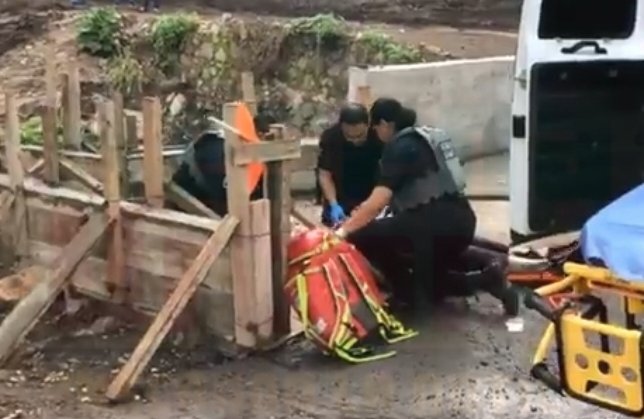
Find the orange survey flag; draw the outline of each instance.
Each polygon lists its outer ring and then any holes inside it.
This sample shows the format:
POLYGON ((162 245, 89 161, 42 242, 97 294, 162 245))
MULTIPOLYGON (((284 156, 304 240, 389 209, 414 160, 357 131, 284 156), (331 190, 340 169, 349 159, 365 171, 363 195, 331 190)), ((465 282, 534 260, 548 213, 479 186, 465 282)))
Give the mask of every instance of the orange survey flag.
MULTIPOLYGON (((241 140, 251 143, 256 143, 261 142, 256 131, 253 117, 249 109, 242 101, 236 108, 234 123, 234 127, 239 131, 241 140)), ((254 162, 248 165, 248 175, 247 182, 250 194, 256 187, 265 170, 265 164, 261 162, 254 162)))

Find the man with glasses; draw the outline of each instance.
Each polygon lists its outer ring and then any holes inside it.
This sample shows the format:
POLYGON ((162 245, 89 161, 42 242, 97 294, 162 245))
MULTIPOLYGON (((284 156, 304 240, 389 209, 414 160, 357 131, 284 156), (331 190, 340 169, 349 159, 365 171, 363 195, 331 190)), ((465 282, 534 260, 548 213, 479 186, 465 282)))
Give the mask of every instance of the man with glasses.
POLYGON ((356 103, 348 103, 340 109, 338 122, 323 132, 321 136, 319 145, 320 151, 317 168, 317 177, 319 189, 323 204, 322 221, 324 225, 332 227, 344 220, 354 209, 370 195, 376 183, 379 164, 383 146, 369 126, 369 112, 363 105, 356 103))

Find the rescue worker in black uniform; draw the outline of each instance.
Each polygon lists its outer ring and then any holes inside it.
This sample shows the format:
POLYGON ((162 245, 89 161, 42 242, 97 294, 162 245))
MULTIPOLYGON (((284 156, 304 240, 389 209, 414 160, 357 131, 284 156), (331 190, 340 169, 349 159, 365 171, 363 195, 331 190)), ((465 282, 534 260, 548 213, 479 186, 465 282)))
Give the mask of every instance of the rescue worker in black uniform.
MULTIPOLYGON (((182 162, 173 175, 173 181, 219 215, 223 217, 227 212, 226 177, 225 169, 224 134, 222 130, 209 130, 200 135, 197 139, 190 143, 184 154, 182 162)), ((259 115, 254 118, 255 127, 260 138, 269 131, 271 119, 265 116, 259 115)), ((252 200, 262 198, 262 180, 260 179, 256 188, 251 195, 252 200)))
POLYGON ((341 237, 347 237, 389 280, 396 296, 411 303, 416 310, 424 311, 429 307, 428 300, 439 301, 447 295, 471 295, 475 289, 485 290, 502 299, 506 297, 507 284, 503 275, 462 276, 456 279, 470 283, 452 283, 451 278, 444 278, 452 267, 457 266, 473 240, 476 226, 476 215, 464 195, 465 181, 463 170, 450 138, 443 130, 427 126, 415 127, 415 111, 403 107, 395 99, 381 98, 374 103, 371 110, 371 123, 378 136, 385 144, 382 156, 379 180, 372 193, 335 232, 341 237), (409 279, 409 260, 406 265, 399 257, 407 251, 413 257, 412 275, 409 279), (392 213, 390 217, 376 218, 388 206, 392 213), (404 285, 405 277, 412 282, 404 285))
POLYGON ((318 194, 321 199, 323 208, 322 215, 322 224, 331 227, 344 220, 351 211, 368 197, 376 184, 378 168, 383 146, 373 131, 369 129, 369 112, 363 105, 356 103, 350 103, 345 105, 340 109, 338 122, 322 133, 319 144, 320 152, 317 165, 318 194))

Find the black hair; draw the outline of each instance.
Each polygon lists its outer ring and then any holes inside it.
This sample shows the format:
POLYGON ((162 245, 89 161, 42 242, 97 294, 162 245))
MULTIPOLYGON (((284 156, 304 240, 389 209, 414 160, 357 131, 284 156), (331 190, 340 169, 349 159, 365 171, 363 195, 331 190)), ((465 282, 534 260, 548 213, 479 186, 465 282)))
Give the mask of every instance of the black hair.
POLYGON ((372 105, 370 112, 371 124, 377 124, 383 121, 390 123, 392 122, 396 122, 403 107, 401 103, 396 99, 384 97, 376 100, 372 105))
POLYGON ((270 125, 276 123, 275 118, 267 114, 262 113, 258 113, 254 118, 254 122, 255 128, 258 134, 267 134, 270 130, 270 125))
POLYGON ((406 128, 411 127, 415 125, 417 120, 417 116, 416 112, 412 109, 406 107, 402 107, 395 121, 395 127, 396 131, 400 131, 406 128))
POLYGON ((351 102, 346 104, 340 109, 339 118, 339 122, 351 125, 364 124, 369 124, 369 114, 367 108, 363 105, 359 103, 351 102))

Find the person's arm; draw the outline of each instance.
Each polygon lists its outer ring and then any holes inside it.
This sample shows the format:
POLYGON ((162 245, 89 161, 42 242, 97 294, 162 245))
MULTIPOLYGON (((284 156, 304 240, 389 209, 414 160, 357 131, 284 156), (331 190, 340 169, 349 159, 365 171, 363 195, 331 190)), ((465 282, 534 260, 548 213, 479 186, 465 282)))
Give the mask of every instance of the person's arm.
POLYGON ((385 186, 376 186, 369 197, 354 210, 348 220, 342 224, 342 226, 338 231, 339 236, 345 236, 365 226, 378 216, 389 203, 393 194, 392 190, 385 186))
POLYGON ((321 136, 319 145, 320 149, 320 153, 318 159, 317 169, 318 173, 318 180, 322 194, 328 203, 333 204, 337 202, 336 188, 333 179, 332 172, 335 168, 334 159, 334 154, 331 146, 333 139, 329 137, 330 133, 327 129, 321 136))

